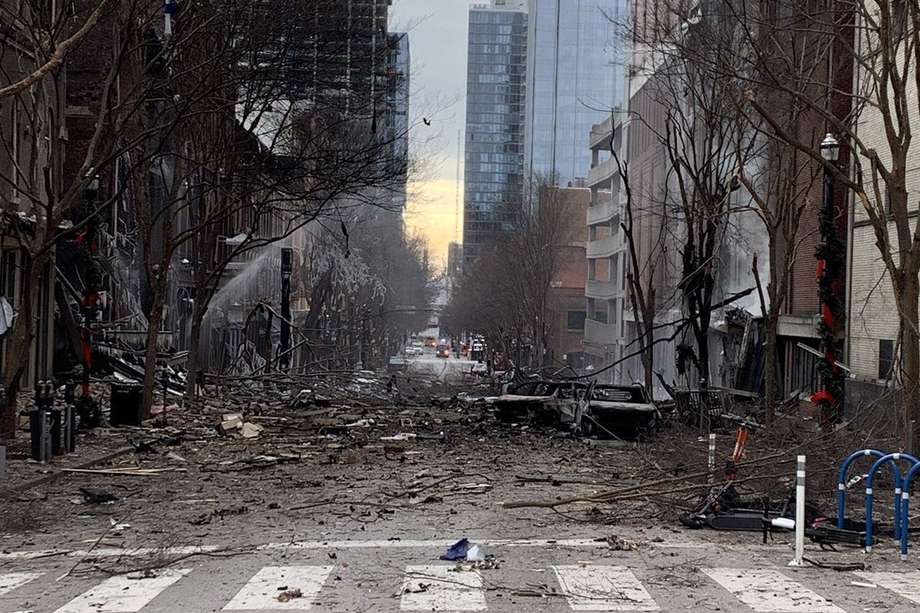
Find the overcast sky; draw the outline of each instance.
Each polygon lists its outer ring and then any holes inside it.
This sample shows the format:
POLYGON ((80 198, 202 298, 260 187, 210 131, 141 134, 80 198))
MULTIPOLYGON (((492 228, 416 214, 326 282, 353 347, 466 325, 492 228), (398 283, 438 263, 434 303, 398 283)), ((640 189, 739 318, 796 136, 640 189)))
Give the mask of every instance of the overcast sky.
POLYGON ((446 257, 447 243, 460 238, 456 206, 457 137, 465 122, 466 61, 469 0, 394 0, 389 19, 389 30, 409 32, 411 61, 410 112, 413 130, 410 146, 412 154, 424 160, 424 170, 412 186, 407 214, 407 227, 427 238, 434 261, 440 263, 446 257), (431 126, 423 125, 422 117, 431 121, 431 126))

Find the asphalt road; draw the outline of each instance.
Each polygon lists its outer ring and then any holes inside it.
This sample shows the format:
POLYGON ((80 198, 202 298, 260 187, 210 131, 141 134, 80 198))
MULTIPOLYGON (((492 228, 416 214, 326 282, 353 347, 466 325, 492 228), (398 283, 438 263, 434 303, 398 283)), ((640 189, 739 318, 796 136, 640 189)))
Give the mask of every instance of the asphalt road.
POLYGON ((920 605, 920 575, 915 562, 905 565, 880 556, 871 572, 859 573, 787 567, 788 550, 785 546, 727 545, 694 535, 639 542, 636 551, 617 551, 593 539, 558 541, 523 540, 515 543, 477 539, 485 551, 495 555, 498 567, 477 569, 437 559, 450 541, 428 540, 328 540, 263 543, 244 553, 214 551, 207 555, 196 555, 155 570, 110 576, 98 568, 121 571, 155 565, 190 554, 188 550, 149 552, 116 556, 103 548, 94 554, 35 552, 36 559, 26 559, 23 552, 4 552, 0 557, 0 611, 44 613, 171 613, 181 611, 503 611, 735 611, 832 613, 864 611, 915 612, 920 605))
MULTIPOLYGON (((336 612, 471 611, 524 612, 607 611, 904 612, 920 610, 920 541, 914 540, 910 560, 900 563, 894 543, 880 543, 869 556, 857 550, 822 551, 809 543, 805 555, 823 563, 867 562, 868 575, 814 567, 789 568, 792 550, 787 533, 764 545, 759 534, 683 530, 666 507, 652 500, 624 500, 611 505, 571 504, 558 509, 502 507, 501 502, 548 500, 624 487, 650 467, 646 459, 651 452, 660 467, 705 460, 706 443, 695 439, 670 452, 668 438, 637 447, 595 445, 527 427, 500 424, 478 404, 363 406, 343 392, 350 404, 319 414, 254 395, 247 413, 266 428, 253 440, 224 438, 213 431, 221 412, 170 416, 179 443, 120 457, 107 468, 170 469, 149 475, 69 473, 0 502, 0 613, 162 613, 228 611, 332 611, 336 612), (464 536, 495 558, 482 569, 440 560, 448 546, 464 536), (83 504, 79 488, 91 487, 118 494, 113 504, 83 504), (297 461, 260 464, 249 461, 280 454, 297 461)), ((429 356, 417 360, 415 367, 440 367, 446 373, 462 372, 471 362, 429 356)), ((138 430, 103 429, 81 439, 84 446, 106 436, 118 447, 138 430)), ((236 407, 229 398, 211 402, 236 407)))

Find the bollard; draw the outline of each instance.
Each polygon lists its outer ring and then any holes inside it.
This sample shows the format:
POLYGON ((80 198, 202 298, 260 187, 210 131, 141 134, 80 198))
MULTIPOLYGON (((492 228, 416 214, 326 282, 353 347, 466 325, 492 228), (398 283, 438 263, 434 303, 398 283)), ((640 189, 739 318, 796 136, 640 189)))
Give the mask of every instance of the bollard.
POLYGON ((53 427, 52 418, 53 398, 50 390, 50 382, 39 381, 35 389, 34 409, 29 412, 31 437, 31 454, 34 459, 44 464, 51 461, 53 450, 53 427))
POLYGON ((796 488, 795 529, 795 556, 788 566, 803 566, 805 526, 805 455, 797 455, 796 488))
POLYGON ((714 477, 716 456, 716 433, 710 433, 709 436, 708 459, 708 481, 711 483, 714 477))
POLYGON ((76 416, 73 404, 66 404, 63 410, 63 444, 65 453, 71 453, 75 451, 76 431, 76 416))

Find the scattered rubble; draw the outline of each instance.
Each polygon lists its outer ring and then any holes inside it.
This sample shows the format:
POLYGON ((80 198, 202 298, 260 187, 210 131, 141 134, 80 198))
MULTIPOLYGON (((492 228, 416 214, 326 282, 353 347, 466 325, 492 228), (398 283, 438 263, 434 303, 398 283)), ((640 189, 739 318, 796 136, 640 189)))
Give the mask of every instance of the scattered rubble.
MULTIPOLYGON (((401 387, 399 403, 387 394, 382 380, 364 374, 321 381, 290 381, 260 387, 236 382, 213 388, 194 407, 171 412, 169 427, 106 428, 80 433, 80 453, 96 449, 103 462, 90 468, 75 468, 89 458, 76 454, 43 467, 26 463, 27 451, 14 445, 8 449, 11 474, 35 477, 61 475, 55 484, 40 483, 14 496, 0 496, 0 533, 34 535, 34 526, 59 522, 79 535, 91 527, 134 546, 150 545, 144 539, 183 543, 229 535, 242 542, 251 526, 280 526, 306 516, 327 532, 376 530, 386 538, 422 520, 444 532, 476 533, 479 520, 501 503, 502 527, 511 538, 532 534, 534 527, 551 527, 560 534, 593 525, 599 535, 609 534, 609 525, 629 526, 628 538, 613 535, 606 543, 614 550, 633 551, 647 541, 641 530, 651 525, 676 525, 678 513, 691 509, 710 485, 706 458, 707 446, 697 430, 672 419, 648 442, 621 447, 589 446, 573 434, 528 423, 513 425, 500 419, 496 390, 485 383, 455 395, 456 389, 421 381, 401 387), (118 510, 117 526, 130 521, 131 529, 110 527, 110 510, 118 510), (79 490, 83 505, 68 504, 79 490), (564 513, 544 513, 539 509, 564 509, 564 513)), ((809 486, 816 491, 834 492, 833 474, 841 441, 853 435, 842 429, 828 434, 791 416, 780 416, 776 424, 753 437, 739 468, 744 469, 735 485, 748 499, 771 495, 775 501, 787 493, 794 448, 816 459, 809 473, 809 486), (827 458, 827 468, 818 464, 818 458, 827 458)), ((469 541, 466 551, 453 560, 467 569, 489 569, 501 564, 469 541)), ((731 426, 719 430, 719 458, 729 456, 733 442, 731 426)))
POLYGON ((276 600, 281 603, 287 603, 293 600, 298 599, 303 597, 302 591, 299 589, 289 589, 285 588, 278 588, 284 590, 276 598, 276 600))

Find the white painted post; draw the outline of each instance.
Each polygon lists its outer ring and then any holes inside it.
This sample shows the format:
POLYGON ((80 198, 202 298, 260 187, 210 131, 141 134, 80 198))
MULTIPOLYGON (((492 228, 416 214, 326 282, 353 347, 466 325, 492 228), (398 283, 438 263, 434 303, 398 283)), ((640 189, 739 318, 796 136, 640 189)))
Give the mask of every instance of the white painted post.
POLYGON ((708 480, 710 483, 713 481, 715 469, 716 440, 716 433, 709 433, 708 460, 708 480))
POLYGON ((795 556, 788 566, 803 566, 805 526, 805 456, 800 454, 797 458, 796 483, 795 535, 795 556))

